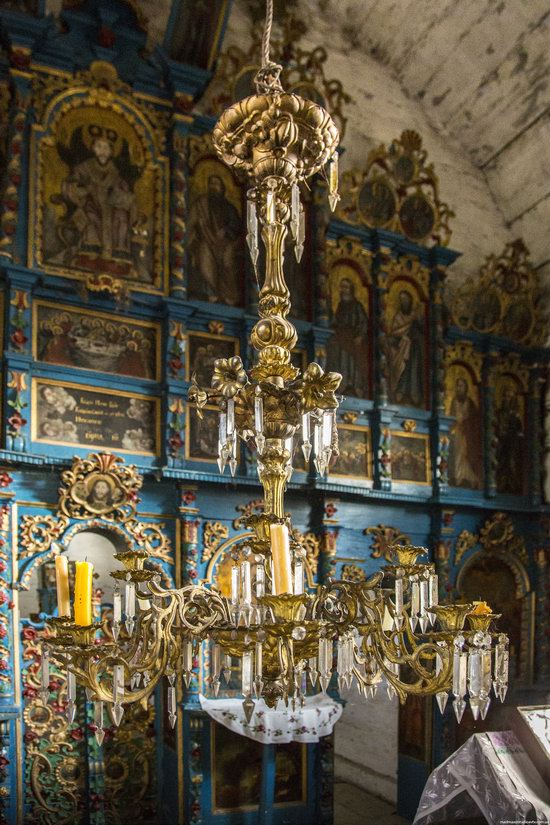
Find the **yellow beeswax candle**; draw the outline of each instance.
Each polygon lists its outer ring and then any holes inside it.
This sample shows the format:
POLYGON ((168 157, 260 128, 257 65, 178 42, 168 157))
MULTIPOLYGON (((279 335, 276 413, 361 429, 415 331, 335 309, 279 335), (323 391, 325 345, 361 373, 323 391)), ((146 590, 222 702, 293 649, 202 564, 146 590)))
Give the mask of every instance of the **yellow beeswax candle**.
POLYGON ((93 565, 86 561, 77 561, 76 566, 74 612, 75 623, 80 626, 84 626, 92 624, 92 585, 93 565))
POLYGON ((61 617, 65 616, 70 617, 70 595, 69 586, 68 563, 66 556, 58 555, 55 559, 57 597, 58 615, 61 617))
POLYGON ((293 594, 291 561, 288 529, 286 525, 280 524, 270 524, 271 547, 273 562, 273 593, 276 595, 289 594, 293 594))
POLYGON ((473 601, 474 608, 471 612, 472 615, 487 615, 492 613, 492 610, 488 604, 484 601, 473 601))

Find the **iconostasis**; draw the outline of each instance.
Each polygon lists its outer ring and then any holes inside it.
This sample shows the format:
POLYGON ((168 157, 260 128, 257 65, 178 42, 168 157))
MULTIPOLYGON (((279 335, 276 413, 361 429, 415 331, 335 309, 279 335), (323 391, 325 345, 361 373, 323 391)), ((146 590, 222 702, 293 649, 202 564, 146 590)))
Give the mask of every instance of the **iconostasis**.
MULTIPOLYGON (((0 805, 5 822, 50 822, 55 800, 67 822, 129 822, 161 812, 172 822, 255 822, 259 800, 260 747, 217 726, 201 711, 197 694, 210 691, 198 659, 193 680, 180 697, 178 727, 168 728, 160 696, 136 711, 98 748, 89 708, 70 726, 65 719, 66 687, 63 674, 56 675, 55 697, 46 708, 38 696, 37 669, 44 614, 55 608, 53 567, 56 553, 95 561, 97 616, 109 614, 111 554, 122 546, 144 546, 166 583, 211 580, 224 589, 231 550, 243 534, 241 516, 261 510, 254 455, 243 446, 235 479, 218 474, 217 414, 206 406, 202 419, 186 398, 192 376, 209 384, 216 359, 240 355, 248 367, 255 356, 248 343, 260 287, 246 248, 245 190, 214 152, 209 135, 224 106, 249 92, 260 40, 246 53, 234 47, 217 58, 228 4, 218 3, 211 19, 200 19, 200 48, 194 51, 183 37, 148 55, 144 22, 130 2, 67 3, 59 28, 43 17, 3 9, 0 16, 6 49, 0 57, 1 264, 3 340, 0 559, 0 805), (68 472, 80 478, 67 510, 68 472), (248 768, 236 775, 235 756, 248 768)), ((297 367, 312 360, 343 375, 338 454, 327 480, 299 461, 288 488, 297 536, 307 553, 310 588, 334 574, 361 581, 386 562, 393 541, 426 545, 447 588, 439 597, 487 597, 512 639, 514 684, 509 701, 544 681, 550 659, 541 621, 547 608, 545 552, 550 537, 541 502, 542 396, 546 374, 537 280, 521 240, 496 250, 458 288, 453 288, 452 211, 441 199, 439 181, 419 135, 407 129, 343 174, 338 210, 331 216, 322 203, 323 180, 316 180, 306 198, 307 237, 300 262, 289 248, 284 261, 299 339, 294 357, 297 367)), ((332 738, 315 745, 278 746, 270 768, 278 776, 273 822, 331 822, 332 738)), ((422 777, 461 740, 450 712, 439 720, 429 702, 409 702, 400 718, 400 777, 422 777)), ((339 81, 325 78, 325 51, 301 49, 289 21, 288 40, 274 43, 275 57, 284 56, 287 87, 328 107, 346 140, 346 94, 339 81)), ((491 710, 484 725, 501 724, 491 710)))

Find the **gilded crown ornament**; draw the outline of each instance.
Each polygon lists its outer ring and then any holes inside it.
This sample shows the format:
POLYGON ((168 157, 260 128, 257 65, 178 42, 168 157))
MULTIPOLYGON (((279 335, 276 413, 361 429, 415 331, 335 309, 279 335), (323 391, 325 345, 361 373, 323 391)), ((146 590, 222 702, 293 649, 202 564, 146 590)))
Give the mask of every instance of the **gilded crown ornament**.
POLYGON ((329 114, 317 104, 282 90, 279 66, 268 59, 273 2, 268 0, 262 64, 256 79, 257 93, 226 110, 214 130, 214 144, 220 157, 248 181, 247 240, 255 267, 259 259, 259 226, 265 249, 265 273, 259 299, 259 318, 250 336, 258 358, 248 372, 239 357, 216 360, 211 387, 201 387, 193 380, 189 395, 200 413, 207 403, 219 407, 219 472, 237 473, 241 441, 256 452, 258 477, 264 491, 264 508, 246 515, 243 520, 250 533, 232 551, 231 594, 228 598, 208 584, 171 589, 161 586, 160 575, 147 567, 148 552, 143 548, 117 554, 112 621, 100 625, 92 623, 88 599, 92 571, 81 567, 72 612, 62 563, 59 570, 60 600, 59 616, 48 620, 52 633, 44 648, 42 677, 43 699, 47 700, 50 660, 68 669, 69 716, 74 718, 77 682, 85 686, 94 706, 96 737, 102 742, 105 705, 117 726, 127 705, 143 700, 166 675, 169 724, 176 723, 176 681, 189 686, 195 657, 202 645, 209 647, 207 684, 215 697, 240 662, 244 711, 250 721, 259 697, 272 707, 281 701, 299 708, 310 690, 327 691, 335 674, 339 687, 354 684, 369 699, 382 683, 403 702, 408 694, 435 694, 442 712, 451 692, 456 719, 461 720, 468 696, 474 718, 486 717, 492 689, 503 700, 507 689, 508 641, 491 629, 497 617, 480 605, 438 605, 438 579, 433 562, 419 563, 426 548, 397 544, 384 549, 389 563, 373 576, 330 582, 310 592, 305 585, 306 554, 284 510, 284 493, 293 471, 294 455, 299 449, 321 477, 327 474, 338 447, 336 416, 340 376, 312 363, 302 372, 291 364, 291 354, 298 337, 289 317, 290 297, 283 270, 284 243, 289 228, 298 259, 303 249, 304 225, 299 186, 324 169, 332 208, 337 205, 337 130, 329 114))

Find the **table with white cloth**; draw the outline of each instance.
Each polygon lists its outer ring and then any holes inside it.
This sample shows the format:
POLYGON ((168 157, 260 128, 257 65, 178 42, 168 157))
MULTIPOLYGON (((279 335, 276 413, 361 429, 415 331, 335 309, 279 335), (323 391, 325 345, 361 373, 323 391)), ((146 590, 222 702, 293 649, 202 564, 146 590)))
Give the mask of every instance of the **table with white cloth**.
POLYGON ((320 738, 331 733, 342 712, 342 705, 322 693, 305 699, 303 708, 297 702, 294 710, 289 704, 287 708, 281 700, 275 708, 269 708, 263 700, 256 701, 254 711, 249 723, 246 718, 242 699, 234 698, 208 699, 200 694, 201 707, 214 720, 237 733, 265 744, 289 743, 293 741, 307 743, 318 742, 320 738))

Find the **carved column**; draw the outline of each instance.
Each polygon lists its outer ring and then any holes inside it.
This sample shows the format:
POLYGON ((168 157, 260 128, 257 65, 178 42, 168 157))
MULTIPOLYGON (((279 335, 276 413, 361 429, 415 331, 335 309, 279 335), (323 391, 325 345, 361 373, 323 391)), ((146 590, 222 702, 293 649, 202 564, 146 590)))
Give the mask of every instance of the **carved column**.
POLYGON ((536 653, 535 670, 537 684, 548 685, 550 678, 550 640, 547 629, 548 614, 550 607, 550 581, 548 559, 549 552, 547 548, 536 548, 535 553, 535 559, 537 570, 536 593, 535 640, 535 649, 536 653))
POLYGON ((27 120, 29 107, 31 100, 31 75, 26 72, 31 60, 30 48, 15 46, 10 51, 11 102, 10 121, 7 144, 7 163, 2 189, 0 226, 1 230, 0 245, 0 255, 5 256, 15 263, 25 263, 27 221, 25 173, 23 164, 24 149, 27 139, 27 120))
POLYGON ((492 371, 497 355, 496 353, 489 353, 484 359, 482 374, 484 425, 485 484, 485 493, 487 497, 491 498, 496 496, 497 439, 495 429, 495 386, 492 371))
POLYGON ((386 407, 388 403, 388 382, 387 361, 385 353, 385 344, 388 288, 388 268, 391 261, 391 249, 381 246, 375 260, 375 265, 373 269, 374 276, 373 299, 373 343, 374 357, 373 361, 374 377, 374 399, 377 407, 386 407))
MULTIPOLYGON (((199 529, 200 525, 199 510, 196 504, 196 487, 185 485, 180 485, 180 503, 179 507, 181 534, 180 550, 176 559, 176 585, 179 587, 192 584, 198 584, 199 576, 199 529)), ((183 702, 196 705, 198 701, 199 685, 199 673, 202 663, 194 658, 193 663, 193 673, 189 687, 183 687, 183 702)))
POLYGON ((330 220, 330 212, 327 206, 326 187, 321 185, 314 185, 313 198, 314 209, 313 234, 313 240, 314 304, 314 320, 316 325, 328 328, 330 324, 330 306, 329 281, 326 248, 327 240, 327 230, 330 220))
POLYGON ((533 505, 539 505, 541 501, 542 483, 542 474, 541 447, 544 443, 544 427, 541 414, 541 397, 544 381, 540 368, 536 366, 530 370, 529 379, 528 412, 527 420, 529 437, 528 446, 528 464, 529 468, 528 479, 528 494, 533 505))
POLYGON ((186 262, 186 240, 187 228, 186 223, 188 207, 187 141, 187 137, 192 118, 184 112, 189 105, 188 96, 176 94, 174 100, 174 110, 170 149, 171 182, 170 213, 170 296, 185 300, 187 296, 188 276, 186 262))
POLYGON ((328 500, 324 502, 324 513, 322 517, 320 551, 319 555, 318 578, 319 584, 326 584, 330 578, 335 577, 336 567, 337 539, 340 529, 339 520, 335 517, 338 510, 337 505, 337 500, 328 500))

